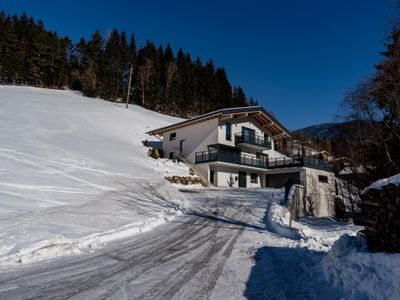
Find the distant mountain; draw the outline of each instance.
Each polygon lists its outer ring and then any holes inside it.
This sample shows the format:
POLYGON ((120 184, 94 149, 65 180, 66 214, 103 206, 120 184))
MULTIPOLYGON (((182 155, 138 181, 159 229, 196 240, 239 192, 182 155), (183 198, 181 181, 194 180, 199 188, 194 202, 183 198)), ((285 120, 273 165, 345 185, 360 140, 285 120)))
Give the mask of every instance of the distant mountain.
POLYGON ((294 135, 303 136, 303 137, 308 136, 312 137, 316 139, 324 139, 329 140, 333 142, 336 142, 342 139, 345 131, 351 124, 351 122, 344 122, 342 123, 324 123, 310 126, 300 129, 293 131, 294 135))

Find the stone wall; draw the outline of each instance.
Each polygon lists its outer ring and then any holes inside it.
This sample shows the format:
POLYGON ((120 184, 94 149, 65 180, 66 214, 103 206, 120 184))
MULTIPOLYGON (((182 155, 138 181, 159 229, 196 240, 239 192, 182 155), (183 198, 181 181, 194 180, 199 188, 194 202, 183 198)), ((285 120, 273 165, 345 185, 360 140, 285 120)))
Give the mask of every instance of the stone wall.
POLYGON ((373 189, 368 190, 363 194, 361 196, 361 202, 358 204, 361 211, 355 218, 355 223, 364 226, 364 232, 366 236, 370 250, 375 251, 400 252, 400 186, 398 185, 390 184, 385 186, 381 190, 373 189))

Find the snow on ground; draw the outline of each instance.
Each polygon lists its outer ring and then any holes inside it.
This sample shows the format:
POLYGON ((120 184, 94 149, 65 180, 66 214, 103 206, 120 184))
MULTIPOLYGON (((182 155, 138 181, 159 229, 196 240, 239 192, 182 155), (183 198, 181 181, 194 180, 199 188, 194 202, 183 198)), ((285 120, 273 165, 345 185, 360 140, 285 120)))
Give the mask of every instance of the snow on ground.
MULTIPOLYGON (((338 287, 349 294, 349 298, 356 299, 398 299, 400 294, 400 287, 399 283, 400 273, 400 254, 386 253, 372 253, 368 251, 366 239, 360 234, 354 235, 345 234, 338 239, 328 253, 323 259, 321 263, 327 280, 333 285, 338 287)), ((391 177, 379 180, 375 182, 365 189, 363 193, 370 189, 380 189, 389 184, 400 184, 400 173, 391 177)))
POLYGON ((400 287, 399 283, 400 273, 400 254, 384 253, 372 253, 367 250, 366 241, 361 235, 354 236, 344 235, 334 244, 328 255, 323 258, 322 263, 326 278, 331 284, 340 288, 349 293, 349 298, 354 299, 398 299, 400 294, 400 287))
MULTIPOLYGON (((289 211, 284 205, 284 189, 263 189, 258 192, 260 198, 264 199, 264 203, 260 202, 256 207, 252 206, 250 213, 251 217, 243 226, 247 228, 238 240, 212 293, 211 299, 331 299, 339 299, 349 294, 334 286, 330 286, 325 278, 321 262, 336 240, 345 234, 355 235, 361 228, 347 223, 337 221, 331 218, 315 218, 309 217, 296 221, 292 221, 292 227, 289 227, 290 216, 289 211)), ((222 196, 222 195, 214 200, 216 206, 222 196)), ((255 197, 249 194, 248 198, 255 197)), ((238 194, 235 198, 240 199, 238 194)))
POLYGON ((290 213, 287 207, 281 201, 272 201, 269 205, 266 214, 266 221, 267 227, 270 231, 288 239, 295 240, 298 242, 297 246, 306 248, 315 251, 328 251, 337 239, 344 234, 354 235, 363 228, 345 222, 341 222, 329 217, 322 217, 318 218, 314 217, 305 217, 297 221, 292 220, 292 225, 290 228, 290 213))
POLYGON ((177 213, 176 208, 184 202, 184 197, 164 179, 164 175, 188 175, 188 170, 184 165, 165 160, 154 160, 146 155, 148 150, 141 143, 146 139, 155 144, 160 142, 144 133, 148 130, 173 123, 180 120, 132 105, 127 110, 123 105, 84 97, 75 92, 23 87, 0 86, 0 267, 34 261, 66 254, 90 251, 113 239, 146 230, 159 224, 177 213))

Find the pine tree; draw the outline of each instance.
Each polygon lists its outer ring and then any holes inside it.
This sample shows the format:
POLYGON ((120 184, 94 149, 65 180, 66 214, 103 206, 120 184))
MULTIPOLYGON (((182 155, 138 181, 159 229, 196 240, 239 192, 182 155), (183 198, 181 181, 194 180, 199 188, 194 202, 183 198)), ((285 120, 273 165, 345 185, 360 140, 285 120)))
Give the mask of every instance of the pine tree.
POLYGON ((165 48, 161 45, 157 48, 148 40, 144 46, 137 48, 134 34, 130 35, 128 44, 126 33, 115 29, 104 39, 99 31, 95 31, 89 40, 81 39, 78 43, 74 43, 67 37, 61 37, 54 31, 47 31, 42 21, 36 21, 24 14, 9 16, 4 11, 0 13, 0 83, 19 84, 56 88, 70 88, 80 90, 88 97, 100 97, 114 102, 126 98, 130 69, 133 68, 130 100, 151 109, 181 117, 190 117, 224 107, 247 105, 246 96, 240 87, 232 88, 224 68, 216 68, 211 58, 204 64, 198 57, 193 62, 190 55, 179 48, 176 57, 169 43, 165 48))
MULTIPOLYGON (((130 69, 134 70, 134 68, 136 65, 137 55, 137 51, 136 42, 134 34, 131 34, 127 53, 127 64, 129 71, 126 75, 125 78, 125 82, 129 82, 129 75, 130 69)), ((134 84, 132 84, 129 92, 130 94, 130 103, 136 97, 135 93, 136 89, 134 84)))
POLYGON ((91 97, 96 97, 101 93, 102 89, 102 85, 106 80, 106 78, 101 78, 99 71, 103 61, 103 39, 99 31, 95 31, 91 39, 87 43, 81 38, 79 49, 81 57, 81 71, 79 75, 82 85, 82 90, 85 95, 91 97))

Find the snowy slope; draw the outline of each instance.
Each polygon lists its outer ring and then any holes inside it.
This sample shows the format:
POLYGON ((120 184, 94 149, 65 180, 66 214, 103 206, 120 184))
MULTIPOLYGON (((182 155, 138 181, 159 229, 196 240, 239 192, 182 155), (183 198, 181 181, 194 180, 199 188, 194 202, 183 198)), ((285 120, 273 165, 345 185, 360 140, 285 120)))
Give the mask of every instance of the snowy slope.
POLYGON ((181 204, 184 199, 164 178, 165 174, 177 173, 186 174, 188 168, 163 160, 153 160, 146 155, 147 150, 140 141, 150 138, 144 133, 150 129, 170 124, 179 120, 135 106, 125 109, 124 105, 84 97, 74 92, 22 87, 0 86, 0 266, 30 261, 72 253, 87 251, 115 238, 136 233, 158 224, 176 213, 176 206, 181 204))

